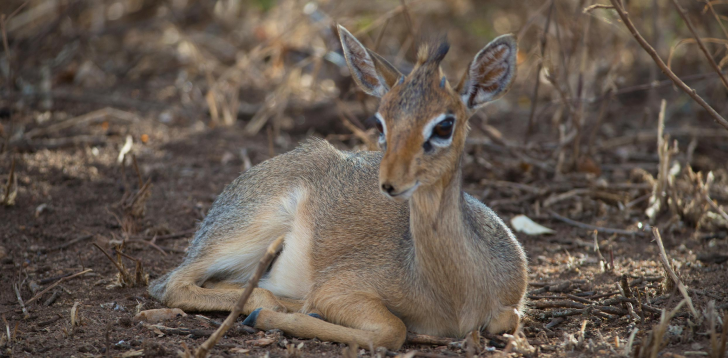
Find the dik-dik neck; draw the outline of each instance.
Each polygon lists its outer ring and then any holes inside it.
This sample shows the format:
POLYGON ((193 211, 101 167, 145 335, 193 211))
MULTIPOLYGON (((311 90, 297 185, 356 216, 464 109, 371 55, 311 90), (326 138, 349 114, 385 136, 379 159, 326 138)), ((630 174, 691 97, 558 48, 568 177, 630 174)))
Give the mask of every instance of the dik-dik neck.
POLYGON ((454 170, 435 184, 418 188, 412 196, 410 203, 410 227, 414 242, 415 256, 415 269, 420 276, 431 283, 439 285, 458 285, 457 278, 463 274, 463 263, 468 261, 467 242, 471 237, 470 230, 465 224, 465 206, 463 201, 461 169, 459 165, 454 170))

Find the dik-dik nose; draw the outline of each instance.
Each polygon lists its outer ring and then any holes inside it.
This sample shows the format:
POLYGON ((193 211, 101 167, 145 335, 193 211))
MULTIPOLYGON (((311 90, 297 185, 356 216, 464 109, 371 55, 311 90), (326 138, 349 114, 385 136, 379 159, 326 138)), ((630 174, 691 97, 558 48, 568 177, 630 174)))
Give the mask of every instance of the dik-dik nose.
POLYGON ((391 184, 387 183, 382 183, 381 186, 382 191, 392 197, 395 192, 395 189, 391 184))

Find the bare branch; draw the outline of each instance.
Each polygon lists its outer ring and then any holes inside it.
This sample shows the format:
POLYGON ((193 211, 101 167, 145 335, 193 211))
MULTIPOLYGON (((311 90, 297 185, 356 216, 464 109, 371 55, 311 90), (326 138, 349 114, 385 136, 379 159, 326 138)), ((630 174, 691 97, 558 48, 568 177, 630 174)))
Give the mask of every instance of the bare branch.
POLYGON ((692 89, 688 86, 668 68, 656 52, 638 31, 623 8, 622 8, 619 0, 610 0, 615 9, 625 25, 633 36, 637 41, 653 59, 654 61, 667 76, 681 89, 691 97, 709 113, 717 123, 721 125, 728 130, 728 121, 719 114, 692 89))
POLYGON ((531 100, 531 108, 529 116, 528 124, 524 140, 524 143, 527 143, 532 131, 533 121, 535 113, 537 102, 540 79, 540 73, 542 69, 547 41, 547 35, 550 27, 551 17, 554 7, 555 0, 552 0, 549 9, 544 30, 541 39, 541 56, 537 67, 536 76, 533 93, 531 100))
POLYGON ((672 0, 680 15, 693 35, 698 45, 705 56, 708 60, 711 66, 718 74, 724 86, 728 89, 728 80, 722 72, 711 55, 708 51, 703 42, 697 33, 692 23, 688 17, 685 9, 681 7, 677 0, 672 0))

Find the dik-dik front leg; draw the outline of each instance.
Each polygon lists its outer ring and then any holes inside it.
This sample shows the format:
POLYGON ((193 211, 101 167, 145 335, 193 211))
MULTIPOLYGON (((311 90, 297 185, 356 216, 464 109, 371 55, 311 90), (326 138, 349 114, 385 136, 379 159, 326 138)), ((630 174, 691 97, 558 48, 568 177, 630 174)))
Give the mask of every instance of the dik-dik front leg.
POLYGON ((390 312, 380 299, 363 295, 352 295, 343 298, 339 298, 330 306, 322 307, 321 311, 325 317, 333 320, 337 324, 324 321, 313 316, 300 313, 284 313, 263 309, 256 310, 246 318, 243 324, 264 330, 279 329, 295 337, 310 339, 317 338, 323 341, 328 341, 346 343, 356 343, 360 346, 366 347, 370 345, 377 347, 382 346, 395 351, 400 348, 406 339, 406 326, 400 319, 390 312))

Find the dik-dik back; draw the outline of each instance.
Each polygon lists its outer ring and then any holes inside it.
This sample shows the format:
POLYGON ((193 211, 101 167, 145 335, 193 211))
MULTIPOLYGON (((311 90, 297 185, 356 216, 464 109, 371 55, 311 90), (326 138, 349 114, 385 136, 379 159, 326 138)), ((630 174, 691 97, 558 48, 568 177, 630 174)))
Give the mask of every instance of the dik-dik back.
POLYGON ((167 305, 188 310, 230 310, 270 242, 284 235, 284 247, 244 309, 247 324, 263 329, 278 328, 299 337, 400 348, 407 330, 434 335, 462 336, 476 328, 497 332, 515 330, 522 312, 527 279, 526 257, 519 243, 494 212, 462 191, 461 160, 470 116, 478 108, 506 92, 514 76, 516 45, 512 36, 499 37, 478 53, 458 85, 452 88, 438 65, 449 49, 445 42, 421 49, 416 67, 409 75, 403 75, 380 56, 367 49, 341 26, 342 49, 355 80, 365 92, 383 98, 376 116, 382 152, 341 152, 322 140, 310 140, 293 151, 271 159, 247 171, 226 188, 213 205, 193 241, 185 261, 178 268, 153 282, 149 292, 167 305))

